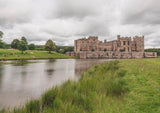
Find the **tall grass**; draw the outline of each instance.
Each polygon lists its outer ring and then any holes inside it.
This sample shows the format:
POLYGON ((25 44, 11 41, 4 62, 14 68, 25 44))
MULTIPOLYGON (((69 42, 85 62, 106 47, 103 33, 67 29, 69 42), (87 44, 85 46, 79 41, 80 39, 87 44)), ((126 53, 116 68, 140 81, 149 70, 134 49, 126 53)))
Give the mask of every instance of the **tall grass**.
MULTIPOLYGON (((127 60, 113 61, 106 63, 99 64, 92 67, 86 73, 82 73, 81 79, 77 82, 69 80, 59 87, 55 87, 49 90, 41 96, 41 98, 36 100, 32 100, 23 107, 15 109, 10 112, 17 113, 41 113, 39 112, 46 113, 156 113, 160 112, 160 103, 159 99, 160 95, 160 69, 159 71, 160 65, 160 59, 137 59, 135 60, 127 60)), ((0 112, 9 112, 4 110, 0 112)))

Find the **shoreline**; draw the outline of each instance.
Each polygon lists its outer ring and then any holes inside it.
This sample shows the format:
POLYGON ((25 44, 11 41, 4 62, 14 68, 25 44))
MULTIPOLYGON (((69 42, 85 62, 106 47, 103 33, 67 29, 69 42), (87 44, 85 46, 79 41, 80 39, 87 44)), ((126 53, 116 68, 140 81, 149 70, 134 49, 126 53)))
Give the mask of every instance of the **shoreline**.
MULTIPOLYGON (((135 59, 133 60, 128 59, 124 60, 120 60, 112 61, 105 63, 101 63, 93 66, 89 68, 87 72, 81 74, 81 78, 77 82, 69 80, 59 86, 50 89, 43 94, 39 99, 31 100, 26 104, 22 107, 15 108, 14 112, 40 112, 41 110, 48 113, 53 112, 66 112, 64 111, 71 112, 104 112, 102 111, 111 112, 119 112, 117 111, 124 112, 156 112, 159 108, 160 103, 157 99, 160 92, 157 89, 159 86, 160 81, 159 76, 159 69, 160 63, 159 59, 135 59), (154 101, 148 101, 146 100, 150 99, 154 101)), ((8 112, 5 109, 4 112, 8 112)))

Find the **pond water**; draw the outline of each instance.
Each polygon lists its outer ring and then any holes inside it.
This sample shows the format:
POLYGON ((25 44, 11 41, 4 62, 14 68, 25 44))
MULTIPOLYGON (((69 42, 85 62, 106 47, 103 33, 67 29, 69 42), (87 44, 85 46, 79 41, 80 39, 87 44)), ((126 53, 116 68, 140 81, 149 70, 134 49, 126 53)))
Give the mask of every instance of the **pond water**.
POLYGON ((59 85, 65 82, 66 80, 70 79, 79 80, 77 79, 81 77, 81 72, 84 72, 88 70, 90 66, 91 66, 98 63, 110 61, 110 59, 88 59, 84 60, 80 59, 57 59, 55 60, 29 60, 29 63, 17 63, 17 61, 7 61, 7 63, 0 66, 0 109, 10 107, 21 105, 22 105, 28 100, 37 98, 48 89, 54 86, 59 85))

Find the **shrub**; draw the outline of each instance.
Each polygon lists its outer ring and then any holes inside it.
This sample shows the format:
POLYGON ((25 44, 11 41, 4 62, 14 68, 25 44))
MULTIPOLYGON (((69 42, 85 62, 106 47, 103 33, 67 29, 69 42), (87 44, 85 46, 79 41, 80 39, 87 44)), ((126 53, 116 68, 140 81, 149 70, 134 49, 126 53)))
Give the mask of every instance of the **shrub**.
POLYGON ((125 49, 120 49, 120 52, 125 52, 125 49))

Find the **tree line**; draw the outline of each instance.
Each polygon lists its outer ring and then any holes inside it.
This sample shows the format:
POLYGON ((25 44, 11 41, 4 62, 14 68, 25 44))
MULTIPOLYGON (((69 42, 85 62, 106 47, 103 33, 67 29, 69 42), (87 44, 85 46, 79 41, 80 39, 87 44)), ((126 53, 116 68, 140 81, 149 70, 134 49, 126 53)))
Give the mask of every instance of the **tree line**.
POLYGON ((145 52, 157 52, 157 55, 160 56, 160 48, 148 48, 150 49, 145 49, 145 52))
POLYGON ((0 48, 6 49, 9 48, 17 49, 21 51, 23 55, 23 52, 26 50, 44 50, 49 51, 50 54, 52 50, 53 51, 57 51, 56 52, 64 54, 65 53, 71 51, 69 52, 74 51, 74 47, 72 46, 56 46, 56 45, 52 40, 48 40, 45 44, 46 45, 36 45, 32 43, 33 44, 28 44, 27 40, 24 36, 20 38, 22 39, 18 40, 20 39, 15 39, 10 43, 12 44, 6 44, 6 43, 2 41, 2 38, 4 34, 1 30, 0 33, 0 48))

